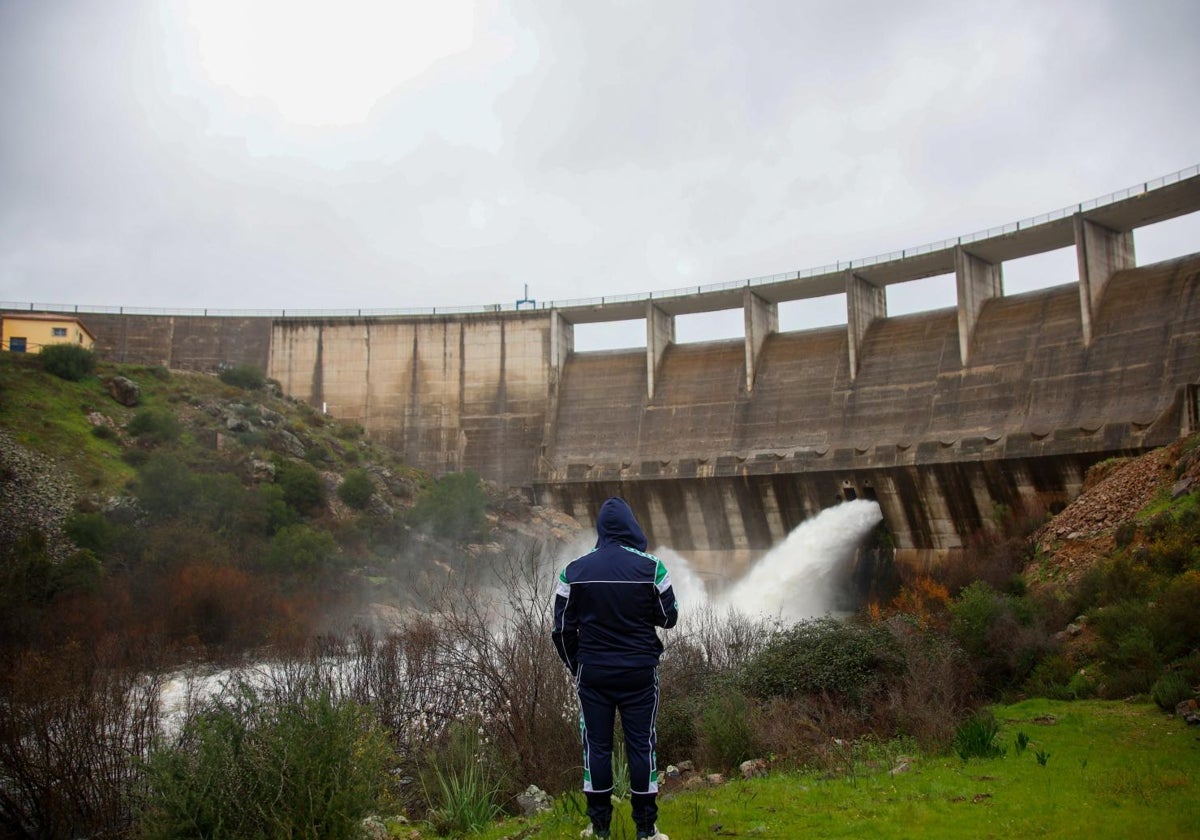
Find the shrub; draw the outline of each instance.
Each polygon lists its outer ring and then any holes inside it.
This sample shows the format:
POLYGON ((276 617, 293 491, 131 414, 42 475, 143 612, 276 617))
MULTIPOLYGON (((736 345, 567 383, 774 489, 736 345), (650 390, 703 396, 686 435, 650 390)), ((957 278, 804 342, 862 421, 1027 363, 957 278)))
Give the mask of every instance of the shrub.
POLYGON ((1056 654, 1043 658, 1035 667, 1024 685, 1024 690, 1032 696, 1061 700, 1075 699, 1071 693, 1069 686, 1078 669, 1064 656, 1056 654))
POLYGON ((975 682, 970 663, 961 649, 950 639, 940 634, 923 631, 908 620, 893 618, 887 624, 903 655, 904 667, 887 685, 887 709, 896 728, 914 738, 923 746, 932 750, 944 749, 952 739, 955 723, 969 705, 975 682))
POLYGON ((365 433, 364 427, 357 422, 352 424, 343 424, 338 428, 336 433, 338 437, 347 440, 355 440, 361 438, 365 433))
POLYGON ((77 547, 91 550, 98 555, 103 556, 112 544, 116 534, 116 529, 104 515, 97 513, 75 513, 64 522, 64 531, 77 547))
POLYGON ((1097 689, 1095 678, 1085 670, 1081 669, 1074 674, 1067 683, 1066 692, 1069 699, 1081 700, 1096 697, 1097 689))
POLYGON ((363 707, 322 694, 291 702, 269 702, 243 683, 229 696, 218 700, 186 725, 176 746, 157 750, 149 761, 147 806, 141 824, 141 836, 148 838, 280 837, 346 840, 358 837, 359 821, 375 808, 391 757, 386 739, 363 707))
POLYGON ((282 460, 276 464, 276 483, 283 491, 284 500, 293 508, 303 513, 310 513, 322 506, 325 500, 324 483, 318 471, 309 465, 286 460, 282 460))
POLYGON ((98 645, 70 645, 51 650, 22 652, 6 658, 0 677, 0 778, 4 779, 0 807, 0 834, 6 837, 126 837, 133 818, 130 786, 138 780, 140 762, 146 755, 157 726, 162 680, 153 673, 120 667, 97 650, 98 645))
POLYGON ((119 439, 117 432, 110 426, 103 424, 92 427, 91 434, 95 437, 101 440, 111 441, 119 439))
POLYGON ((837 695, 857 704, 881 684, 885 676, 898 670, 902 665, 894 638, 882 626, 865 626, 846 623, 827 617, 802 621, 790 628, 779 632, 767 643, 766 647, 746 664, 740 675, 739 684, 743 691, 757 698, 827 693, 837 695))
POLYGON ((1178 672, 1173 670, 1166 672, 1155 682, 1150 691, 1151 697, 1158 706, 1168 712, 1173 712, 1178 704, 1193 697, 1193 691, 1186 678, 1178 672))
POLYGON ((1149 630, 1139 626, 1123 637, 1109 655, 1104 667, 1103 697, 1117 699, 1147 693, 1158 677, 1162 668, 1162 661, 1149 630))
POLYGON ((263 484, 246 492, 242 509, 238 513, 238 531, 247 534, 273 535, 286 525, 294 524, 298 518, 297 512, 286 502, 283 489, 275 484, 263 484))
POLYGON ((1154 610, 1150 613, 1149 622, 1157 646, 1166 660, 1171 660, 1189 651, 1200 647, 1200 609, 1196 609, 1200 601, 1200 571, 1188 571, 1172 580, 1158 596, 1154 610))
POLYGON ((486 533, 486 510, 487 498, 477 473, 469 471, 462 473, 451 473, 444 476, 422 492, 409 512, 410 523, 419 528, 426 528, 439 538, 467 541, 481 537, 486 533))
POLYGON ((195 496, 197 487, 193 470, 183 461, 174 455, 162 454, 149 459, 139 468, 135 494, 142 507, 153 514, 163 516, 179 515, 189 508, 195 496))
POLYGON ((1137 533, 1137 527, 1135 522, 1131 521, 1127 521, 1119 524, 1114 530, 1114 540, 1117 548, 1124 548, 1131 544, 1135 538, 1137 533))
POLYGON ((293 572, 317 570, 331 564, 336 557, 337 549, 334 538, 330 533, 301 523, 283 527, 275 534, 265 561, 270 567, 283 572, 293 572))
POLYGON ((337 489, 338 497, 348 506, 357 510, 362 510, 366 509, 375 490, 374 484, 368 472, 360 468, 347 473, 337 489))
POLYGON ((138 411, 129 421, 126 426, 126 431, 132 436, 138 440, 152 444, 170 443, 179 440, 183 429, 173 413, 162 409, 150 407, 138 411))
POLYGON ((56 593, 93 593, 98 590, 104 575, 104 568, 96 556, 90 549, 82 549, 73 553, 53 568, 51 585, 56 593))
POLYGON ((264 372, 254 365, 246 364, 242 364, 220 371, 218 377, 223 383, 246 390, 257 390, 262 388, 266 382, 264 372))
POLYGON ((329 449, 322 443, 318 442, 314 442, 305 449, 304 456, 305 461, 314 466, 324 463, 330 463, 333 459, 329 449))
POLYGON ((50 344, 43 348, 39 354, 39 359, 44 370, 62 379, 70 381, 80 381, 92 373, 96 364, 96 353, 76 344, 50 344))
POLYGON ((1023 599, 997 592, 980 580, 966 587, 950 605, 952 635, 971 658, 984 690, 991 694, 1024 680, 1032 670, 1038 660, 1051 646, 1043 630, 1033 623, 1028 603, 1023 599))
POLYGON ((1179 530, 1172 530, 1147 547, 1148 563, 1158 573, 1166 575, 1176 575, 1190 566, 1196 553, 1196 547, 1193 536, 1179 530))
POLYGON ((708 697, 701 711, 697 734, 701 763, 708 768, 718 770, 729 770, 735 768, 743 761, 755 757, 759 749, 750 721, 751 705, 741 692, 730 687, 717 691, 708 697))
POLYGON ((1006 750, 995 742, 1000 730, 1000 726, 991 710, 982 710, 971 717, 957 728, 954 739, 954 751, 964 762, 973 757, 984 758, 994 758, 1002 756, 1006 750))

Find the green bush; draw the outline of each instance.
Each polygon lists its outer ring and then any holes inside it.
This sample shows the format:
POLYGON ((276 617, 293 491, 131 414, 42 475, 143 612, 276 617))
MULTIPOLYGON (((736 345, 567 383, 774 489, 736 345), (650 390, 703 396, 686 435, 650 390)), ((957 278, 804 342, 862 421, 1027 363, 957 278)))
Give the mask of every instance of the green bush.
POLYGON ((803 621, 774 635, 761 651, 747 662, 740 674, 739 685, 745 693, 758 698, 827 693, 839 695, 857 704, 882 684, 886 677, 902 669, 903 663, 894 637, 881 625, 863 626, 826 617, 803 621))
POLYGON ((200 474, 195 477, 195 500, 189 512, 192 520, 219 534, 227 536, 242 531, 243 515, 247 508, 247 492, 238 479, 230 473, 200 474))
POLYGON ((96 364, 96 354, 79 345, 64 343, 45 346, 38 355, 44 371, 68 381, 79 381, 87 377, 94 371, 96 364))
POLYGON ((77 513, 67 518, 63 525, 65 534, 80 548, 87 549, 102 556, 107 552, 115 538, 117 528, 101 513, 77 513))
POLYGON ((707 698, 701 711, 697 734, 701 763, 709 769, 727 771, 738 767, 740 763, 757 755, 759 750, 751 723, 751 705, 742 693, 733 689, 725 689, 715 692, 707 698))
POLYGON ((182 428, 178 420, 172 412, 162 409, 150 407, 138 411, 129 421, 126 426, 126 431, 132 436, 140 441, 156 444, 172 443, 180 439, 182 428))
POLYGON ((311 513, 323 506, 325 499, 324 482, 319 472, 310 465, 281 459, 276 465, 276 484, 282 489, 284 500, 296 510, 302 513, 311 513))
POLYGON ((110 441, 119 439, 117 432, 110 426, 102 424, 93 427, 91 431, 93 436, 101 440, 108 440, 110 441))
POLYGON ((57 593, 93 593, 98 590, 104 575, 104 568, 96 556, 90 549, 81 549, 53 567, 51 582, 53 590, 57 593))
POLYGON ((486 514, 487 497, 477 473, 469 472, 447 474, 419 494, 408 515, 409 521, 414 527, 427 529, 440 538, 466 541, 483 537, 487 531, 486 514))
POLYGON ((1074 699, 1069 687, 1072 679, 1076 674, 1077 669, 1065 656, 1054 654, 1043 658, 1034 668, 1024 685, 1024 690, 1031 696, 1062 700, 1074 699))
POLYGON ((376 809, 392 757, 385 737, 363 707, 324 694, 288 703, 269 702, 243 684, 232 699, 219 700, 186 724, 176 746, 155 750, 148 763, 146 803, 138 832, 143 839, 238 837, 350 840, 359 836, 359 821, 376 809))
POLYGON ((375 490, 374 484, 368 472, 361 469, 356 469, 348 472, 337 489, 338 497, 351 508, 358 510, 366 509, 375 490))
POLYGON ((1073 611, 1077 614, 1085 612, 1094 607, 1112 604, 1126 600, 1141 600, 1146 598, 1153 588, 1155 577, 1148 567, 1148 550, 1141 548, 1128 553, 1118 552, 1085 572, 1074 592, 1073 611))
POLYGON ((1067 686, 1067 694, 1069 699, 1081 700, 1096 697, 1097 689, 1095 678, 1085 670, 1080 669, 1069 679, 1067 686))
POLYGON ((299 514, 288 504, 282 488, 274 484, 265 484, 258 487, 256 493, 251 496, 250 509, 261 512, 265 533, 272 535, 278 532, 282 528, 296 522, 299 514))
POLYGON ((1041 656, 1050 649, 1050 641, 1043 629, 1033 621, 1032 610, 1027 599, 997 592, 981 580, 964 588, 949 605, 951 620, 950 630, 953 637, 968 655, 985 691, 992 695, 1016 683, 1023 682, 1033 670, 1041 656))
POLYGON ((318 570, 332 564, 337 555, 337 547, 333 536, 328 532, 301 523, 282 527, 274 536, 267 554, 266 561, 271 568, 283 572, 298 572, 318 570))
POLYGON ((171 454, 160 454, 150 458, 139 467, 135 495, 142 507, 151 514, 170 517, 182 514, 189 509, 196 495, 197 484, 193 470, 181 459, 171 454))
POLYGON ((1149 616, 1149 623, 1158 649, 1166 660, 1172 660, 1194 649, 1200 648, 1200 611, 1197 607, 1200 602, 1200 571, 1192 570, 1176 577, 1158 594, 1155 605, 1149 616))
POLYGON ((1121 639, 1115 649, 1110 651, 1103 668, 1104 672, 1102 695, 1109 699, 1119 699, 1147 693, 1161 673, 1163 663, 1148 629, 1144 627, 1137 627, 1121 639))
POLYGON ((1152 569, 1160 574, 1169 576, 1179 574, 1192 564, 1197 551, 1193 536, 1178 530, 1173 530, 1158 539, 1147 547, 1148 562, 1152 569))
POLYGON ((1173 712, 1178 704, 1193 697, 1194 693, 1186 678, 1177 671, 1167 671, 1155 682, 1150 691, 1151 697, 1158 706, 1168 712, 1173 712))
POLYGON ((305 449, 304 456, 305 461, 314 466, 332 462, 333 458, 328 448, 322 443, 318 442, 314 442, 305 449))
POLYGON ((217 376, 223 383, 246 390, 257 390, 262 388, 266 382, 264 372, 254 365, 246 364, 241 364, 236 366, 222 370, 217 376))

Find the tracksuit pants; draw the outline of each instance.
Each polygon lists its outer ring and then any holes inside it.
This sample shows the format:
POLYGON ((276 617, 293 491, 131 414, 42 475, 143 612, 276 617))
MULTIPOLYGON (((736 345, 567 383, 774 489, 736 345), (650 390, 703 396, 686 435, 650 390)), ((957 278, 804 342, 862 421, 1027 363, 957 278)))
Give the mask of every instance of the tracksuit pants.
POLYGON ((584 775, 584 788, 588 802, 588 814, 595 829, 607 830, 611 821, 613 778, 612 757, 615 714, 620 713, 624 735, 634 822, 639 832, 652 832, 657 816, 656 798, 658 783, 655 751, 656 739, 655 724, 659 700, 657 669, 653 667, 632 669, 582 666, 577 677, 577 690, 580 701, 584 775))

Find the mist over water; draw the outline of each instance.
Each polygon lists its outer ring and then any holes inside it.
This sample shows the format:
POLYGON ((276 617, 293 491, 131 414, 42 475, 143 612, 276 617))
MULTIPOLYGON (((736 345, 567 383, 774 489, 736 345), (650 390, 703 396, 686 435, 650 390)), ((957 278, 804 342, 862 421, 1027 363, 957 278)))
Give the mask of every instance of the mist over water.
POLYGON ((655 550, 670 572, 683 618, 689 612, 710 605, 719 609, 731 609, 749 617, 769 617, 792 622, 833 612, 837 587, 857 548, 883 517, 879 505, 875 501, 853 500, 827 509, 796 527, 783 542, 772 548, 740 579, 723 591, 710 595, 704 582, 683 556, 669 549, 655 550))

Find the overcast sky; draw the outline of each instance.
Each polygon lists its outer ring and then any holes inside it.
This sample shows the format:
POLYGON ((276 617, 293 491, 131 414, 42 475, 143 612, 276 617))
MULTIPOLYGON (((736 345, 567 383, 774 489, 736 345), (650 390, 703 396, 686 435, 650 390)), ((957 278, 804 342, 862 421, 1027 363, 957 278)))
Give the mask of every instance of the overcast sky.
MULTIPOLYGON (((542 2, 226 0, 0 0, 0 301, 175 308, 260 309, 354 309, 512 304, 525 293, 541 302, 700 285, 810 267, 923 244, 1050 211, 1200 163, 1200 2, 1037 0, 1030 2, 542 2)), ((1200 251, 1200 214, 1136 234, 1139 263, 1200 251)), ((1065 253, 1005 268, 1008 292, 1072 281, 1075 256, 1065 253)), ((953 304, 953 280, 889 288, 891 313, 953 304)), ((784 328, 844 318, 844 298, 825 316, 816 302, 783 317, 784 328)))

